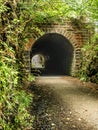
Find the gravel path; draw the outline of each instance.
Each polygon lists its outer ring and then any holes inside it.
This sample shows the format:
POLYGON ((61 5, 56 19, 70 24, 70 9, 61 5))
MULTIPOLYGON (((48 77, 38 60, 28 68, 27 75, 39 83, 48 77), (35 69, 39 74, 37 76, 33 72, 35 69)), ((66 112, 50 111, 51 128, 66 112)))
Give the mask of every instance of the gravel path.
POLYGON ((33 107, 32 112, 34 116, 35 114, 35 120, 33 126, 34 129, 32 130, 98 130, 98 91, 96 90, 98 86, 93 84, 88 84, 90 83, 85 84, 79 81, 78 79, 69 77, 38 77, 40 78, 36 78, 36 82, 31 86, 32 91, 33 89, 34 97, 33 107))

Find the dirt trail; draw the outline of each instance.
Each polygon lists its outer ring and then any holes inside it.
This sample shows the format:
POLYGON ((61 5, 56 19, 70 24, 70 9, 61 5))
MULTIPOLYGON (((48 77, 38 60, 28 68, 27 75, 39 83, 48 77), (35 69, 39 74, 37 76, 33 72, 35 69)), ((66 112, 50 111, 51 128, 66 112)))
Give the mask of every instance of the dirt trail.
POLYGON ((32 87, 33 90, 36 98, 35 99, 35 105, 33 111, 36 117, 34 124, 34 130, 98 130, 98 96, 97 85, 89 83, 84 83, 75 78, 69 77, 39 77, 37 78, 36 79, 36 83, 35 83, 37 87, 32 87))

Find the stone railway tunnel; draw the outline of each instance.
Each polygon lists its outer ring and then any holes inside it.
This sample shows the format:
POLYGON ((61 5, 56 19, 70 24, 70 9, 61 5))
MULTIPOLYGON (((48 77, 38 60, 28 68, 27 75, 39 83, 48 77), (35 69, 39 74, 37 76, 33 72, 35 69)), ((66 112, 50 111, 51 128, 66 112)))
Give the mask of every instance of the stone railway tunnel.
MULTIPOLYGON (((45 64, 44 62, 44 68, 39 69, 41 75, 70 75, 71 70, 71 66, 73 58, 73 55, 74 49, 71 43, 63 36, 59 34, 55 33, 49 33, 47 34, 46 34, 39 38, 34 44, 34 46, 32 46, 31 50, 31 54, 30 58, 31 60, 33 56, 37 54, 43 55, 44 59, 45 64)), ((35 70, 36 66, 36 64, 34 67, 35 70)))
POLYGON ((36 66, 32 68, 32 58, 35 56, 43 57, 44 67, 40 68, 39 67, 40 75, 76 75, 79 69, 81 61, 81 49, 84 43, 88 41, 89 39, 89 31, 84 29, 80 30, 78 29, 69 22, 65 23, 67 24, 61 25, 40 25, 40 29, 45 33, 41 36, 37 34, 32 38, 25 48, 27 49, 24 52, 24 60, 26 64, 25 67, 27 72, 33 72, 36 67, 36 66))

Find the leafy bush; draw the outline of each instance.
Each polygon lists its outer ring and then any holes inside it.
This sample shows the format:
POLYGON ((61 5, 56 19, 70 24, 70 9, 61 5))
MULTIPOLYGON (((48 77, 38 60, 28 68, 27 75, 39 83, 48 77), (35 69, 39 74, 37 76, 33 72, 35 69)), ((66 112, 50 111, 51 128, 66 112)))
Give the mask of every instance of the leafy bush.
POLYGON ((90 81, 96 83, 98 83, 98 39, 97 35, 94 35, 92 38, 91 43, 84 45, 84 47, 82 49, 82 58, 83 56, 82 60, 82 64, 80 74, 81 79, 86 81, 90 81))
POLYGON ((22 130, 26 129, 30 129, 32 126, 33 119, 34 117, 30 115, 29 111, 28 113, 28 108, 32 101, 32 97, 33 98, 31 94, 26 92, 22 88, 20 84, 18 82, 19 79, 18 74, 16 62, 16 60, 14 56, 14 52, 6 43, 2 43, 0 46, 1 51, 0 52, 0 129, 9 130, 14 130, 18 129, 22 130), (6 46, 2 49, 1 45, 2 45, 6 46), (13 58, 11 57, 13 54, 13 58))
POLYGON ((22 71, 24 63, 23 62, 22 52, 23 52, 25 44, 26 44, 28 39, 31 35, 32 29, 32 27, 34 32, 35 28, 31 25, 32 21, 31 14, 27 9, 28 5, 25 9, 20 9, 25 3, 18 1, 19 2, 12 0, 0 0, 0 48, 0 129, 7 130, 14 130, 18 129, 19 130, 32 129, 32 123, 34 119, 34 117, 30 114, 29 109, 30 105, 32 101, 33 95, 26 91, 22 83, 24 74, 24 72, 22 71), (23 14, 25 13, 26 15, 23 14))

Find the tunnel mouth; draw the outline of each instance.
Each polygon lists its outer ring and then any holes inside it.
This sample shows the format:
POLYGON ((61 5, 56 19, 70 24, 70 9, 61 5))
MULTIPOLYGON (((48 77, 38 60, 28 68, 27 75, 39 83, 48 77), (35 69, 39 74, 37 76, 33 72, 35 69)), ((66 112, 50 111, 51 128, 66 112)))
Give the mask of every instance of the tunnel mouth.
POLYGON ((31 67, 31 73, 32 73, 37 76, 37 75, 44 76, 52 76, 67 75, 71 75, 72 64, 73 60, 73 55, 74 49, 72 45, 68 39, 62 35, 57 33, 48 33, 46 34, 45 34, 38 39, 36 40, 31 49, 30 55, 31 67), (35 61, 37 65, 36 65, 32 67, 32 64, 34 64, 34 59, 35 61), (41 65, 39 65, 38 61, 41 62, 41 65))
POLYGON ((43 54, 38 53, 38 54, 33 55, 33 56, 31 60, 31 64, 32 68, 39 68, 37 69, 41 68, 44 69, 45 67, 45 58, 43 54))
POLYGON ((33 74, 37 76, 38 75, 40 75, 45 68, 45 56, 42 54, 40 53, 36 53, 32 56, 31 61, 31 67, 33 74))

